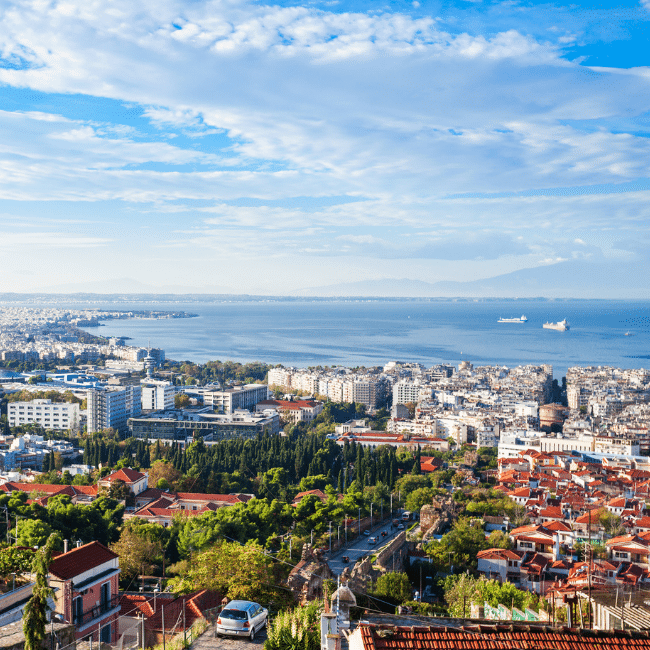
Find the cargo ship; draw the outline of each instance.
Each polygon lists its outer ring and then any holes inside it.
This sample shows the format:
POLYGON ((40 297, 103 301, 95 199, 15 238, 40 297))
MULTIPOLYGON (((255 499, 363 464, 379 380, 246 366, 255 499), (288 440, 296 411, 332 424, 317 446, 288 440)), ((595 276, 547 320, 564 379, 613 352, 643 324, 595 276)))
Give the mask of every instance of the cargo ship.
POLYGON ((500 323, 523 323, 527 322, 528 319, 523 315, 519 318, 501 318, 497 321, 500 323))
POLYGON ((548 329, 559 331, 565 331, 571 329, 569 324, 565 319, 556 323, 547 322, 543 324, 543 328, 548 329))

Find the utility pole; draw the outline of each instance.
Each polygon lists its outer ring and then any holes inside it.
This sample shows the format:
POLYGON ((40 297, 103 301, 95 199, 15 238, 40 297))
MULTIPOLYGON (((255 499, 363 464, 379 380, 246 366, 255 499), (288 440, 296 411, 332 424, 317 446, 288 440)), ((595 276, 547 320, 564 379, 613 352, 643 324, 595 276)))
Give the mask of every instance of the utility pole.
POLYGON ((593 553, 591 549, 591 510, 589 510, 589 552, 587 570, 587 579, 589 586, 589 630, 593 629, 593 622, 591 616, 591 564, 593 557, 593 553))
POLYGON ((165 617, 164 606, 163 604, 161 610, 162 620, 162 634, 163 650, 166 650, 165 628, 165 617))

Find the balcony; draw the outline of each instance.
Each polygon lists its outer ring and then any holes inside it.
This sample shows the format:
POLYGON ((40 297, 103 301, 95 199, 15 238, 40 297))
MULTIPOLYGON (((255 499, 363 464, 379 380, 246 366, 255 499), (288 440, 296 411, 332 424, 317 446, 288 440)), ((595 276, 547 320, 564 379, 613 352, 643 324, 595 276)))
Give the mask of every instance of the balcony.
POLYGON ((90 622, 95 619, 100 617, 107 612, 119 606, 119 595, 114 595, 109 599, 95 606, 80 614, 73 615, 73 622, 78 628, 90 622))

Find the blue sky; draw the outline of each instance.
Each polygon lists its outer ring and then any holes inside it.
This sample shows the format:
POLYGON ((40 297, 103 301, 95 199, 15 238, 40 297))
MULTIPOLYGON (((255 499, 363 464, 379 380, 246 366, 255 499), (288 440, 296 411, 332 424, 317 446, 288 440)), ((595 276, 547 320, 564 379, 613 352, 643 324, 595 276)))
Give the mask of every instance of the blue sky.
POLYGON ((33 291, 129 277, 150 287, 274 294, 339 283, 386 278, 466 281, 573 260, 596 266, 615 263, 645 270, 650 239, 650 2, 561 4, 509 1, 405 2, 330 1, 266 3, 234 0, 189 1, 6 0, 0 4, 0 254, 4 263, 0 291, 33 291))

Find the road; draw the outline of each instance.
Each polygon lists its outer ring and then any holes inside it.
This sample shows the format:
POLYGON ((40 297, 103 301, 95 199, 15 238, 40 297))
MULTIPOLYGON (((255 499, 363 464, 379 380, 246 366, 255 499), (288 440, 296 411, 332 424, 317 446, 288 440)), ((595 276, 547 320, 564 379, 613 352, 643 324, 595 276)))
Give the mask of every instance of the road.
POLYGON ((363 556, 374 554, 402 531, 392 526, 390 521, 386 521, 383 525, 377 525, 372 528, 369 537, 363 534, 348 544, 332 554, 328 559, 328 563, 331 569, 336 575, 340 575, 347 566, 351 566, 363 556), (377 537, 378 540, 374 545, 369 542, 371 537, 377 537), (349 563, 344 563, 342 559, 344 555, 349 557, 349 563), (382 537, 381 532, 384 531, 388 534, 382 537))
POLYGON ((261 649, 266 639, 266 628, 258 632, 253 643, 248 638, 228 637, 223 637, 217 638, 215 634, 215 626, 211 624, 205 632, 192 643, 190 650, 211 650, 218 648, 221 650, 253 650, 256 645, 261 649))

